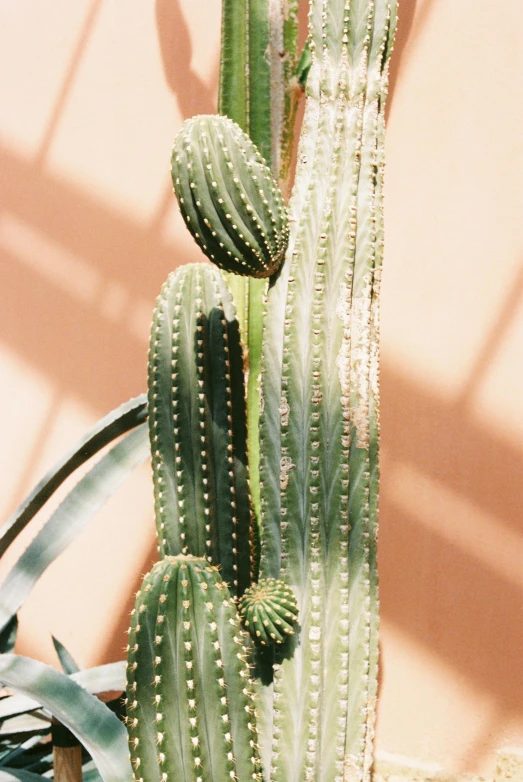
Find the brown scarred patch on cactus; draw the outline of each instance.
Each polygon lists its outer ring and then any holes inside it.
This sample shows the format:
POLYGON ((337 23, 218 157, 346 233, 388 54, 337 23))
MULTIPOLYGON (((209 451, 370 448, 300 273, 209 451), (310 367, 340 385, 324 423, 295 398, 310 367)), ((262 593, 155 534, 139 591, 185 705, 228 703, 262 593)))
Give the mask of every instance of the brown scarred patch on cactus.
POLYGON ((266 645, 273 643, 278 644, 284 643, 288 636, 293 635, 298 621, 298 605, 292 589, 285 582, 271 578, 263 579, 246 590, 239 602, 239 613, 244 625, 254 640, 266 645))

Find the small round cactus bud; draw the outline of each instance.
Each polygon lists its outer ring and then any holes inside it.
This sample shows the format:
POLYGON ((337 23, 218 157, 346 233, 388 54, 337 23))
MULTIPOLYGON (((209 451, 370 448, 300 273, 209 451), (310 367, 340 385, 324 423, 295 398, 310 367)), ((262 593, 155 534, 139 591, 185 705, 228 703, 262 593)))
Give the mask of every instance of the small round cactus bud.
POLYGON ((282 263, 288 242, 288 225, 286 208, 280 191, 259 151, 238 125, 228 118, 217 115, 200 115, 186 121, 175 140, 172 153, 172 178, 182 215, 191 233, 209 259, 220 268, 237 274, 255 277, 267 277, 273 274, 282 263))
POLYGON ((284 643, 288 636, 292 635, 298 620, 298 606, 292 588, 283 581, 271 578, 261 580, 246 590, 239 602, 239 611, 243 624, 254 640, 266 645, 273 643, 278 644, 284 643))

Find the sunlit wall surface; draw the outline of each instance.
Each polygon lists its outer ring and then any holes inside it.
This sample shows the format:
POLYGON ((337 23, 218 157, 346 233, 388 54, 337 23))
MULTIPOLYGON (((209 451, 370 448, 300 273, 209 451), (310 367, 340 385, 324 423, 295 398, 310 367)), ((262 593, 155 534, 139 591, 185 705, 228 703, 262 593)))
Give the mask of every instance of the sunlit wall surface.
MULTIPOLYGON (((392 79, 387 146, 387 237, 382 320, 382 488, 380 560, 383 625, 378 747, 459 771, 491 771, 498 746, 523 743, 523 231, 523 105, 522 0, 403 0, 392 79)), ((105 412, 144 389, 149 320, 156 295, 169 269, 200 256, 175 210, 168 170, 172 139, 186 116, 216 111, 220 0, 0 0, 0 394, 3 416, 0 444, 0 509, 2 522, 51 463, 105 412)), ((134 476, 74 544, 45 574, 22 611, 19 651, 55 664, 51 632, 86 666, 121 656, 132 591, 155 556, 149 471, 146 466, 134 476)), ((39 517, 0 565, 2 575, 43 522, 39 517)))

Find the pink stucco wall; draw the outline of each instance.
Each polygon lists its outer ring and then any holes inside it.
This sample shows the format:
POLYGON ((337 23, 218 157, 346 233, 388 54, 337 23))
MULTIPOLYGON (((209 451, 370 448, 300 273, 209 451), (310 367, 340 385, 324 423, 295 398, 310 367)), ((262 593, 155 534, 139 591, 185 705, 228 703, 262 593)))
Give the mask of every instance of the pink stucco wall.
MULTIPOLYGON (((523 136, 523 4, 518 0, 403 0, 389 107, 385 269, 383 286, 382 387, 383 446, 380 562, 383 620, 378 748, 443 765, 450 770, 490 771, 499 746, 523 743, 523 372, 521 359, 523 339, 523 136)), ((93 422, 118 403, 144 390, 149 318, 157 292, 169 270, 200 255, 178 217, 167 172, 171 142, 184 117, 215 110, 220 0, 0 0, 0 291, 0 400, 4 412, 0 442, 0 511, 2 522, 46 468, 93 422)), ((49 637, 52 632, 86 665, 121 657, 131 595, 155 554, 149 472, 142 469, 40 581, 22 612, 19 651, 56 664, 49 637)), ((2 575, 45 518, 40 518, 0 564, 2 575)))

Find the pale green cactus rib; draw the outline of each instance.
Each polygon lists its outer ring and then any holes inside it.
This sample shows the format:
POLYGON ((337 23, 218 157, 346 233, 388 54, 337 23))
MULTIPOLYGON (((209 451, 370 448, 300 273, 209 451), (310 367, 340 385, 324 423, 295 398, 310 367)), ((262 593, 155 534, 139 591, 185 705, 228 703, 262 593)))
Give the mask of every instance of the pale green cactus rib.
POLYGON ((362 158, 358 192, 357 235, 349 330, 350 338, 349 404, 351 441, 350 464, 349 522, 351 530, 349 552, 349 690, 347 736, 345 762, 345 781, 370 779, 377 687, 377 641, 378 607, 376 557, 376 527, 377 497, 371 497, 371 468, 374 496, 377 489, 377 442, 371 443, 371 436, 376 437, 375 422, 371 423, 370 394, 373 389, 373 410, 377 400, 377 334, 373 333, 373 322, 377 315, 380 271, 376 272, 376 264, 380 264, 376 220, 376 185, 383 152, 383 118, 386 78, 386 51, 390 40, 391 6, 375 2, 372 22, 365 106, 363 119, 362 158))
MULTIPOLYGON (((369 196, 359 194, 362 133, 365 129, 364 116, 367 85, 367 55, 385 42, 386 32, 374 34, 373 3, 354 0, 351 4, 312 2, 310 20, 313 61, 307 84, 308 100, 296 184, 290 210, 291 232, 286 266, 269 292, 264 351, 262 438, 262 574, 276 576, 281 545, 281 575, 297 590, 301 607, 301 634, 291 659, 284 660, 275 675, 274 735, 271 778, 275 780, 342 780, 344 773, 346 719, 350 687, 362 688, 356 671, 349 671, 350 642, 360 638, 357 608, 353 598, 354 617, 349 610, 351 563, 346 551, 349 544, 349 481, 354 477, 357 489, 359 482, 349 445, 353 426, 350 373, 355 353, 350 340, 351 313, 358 206, 369 196), (351 676, 346 698, 339 693, 351 676), (283 367, 281 380, 276 366, 281 358, 283 367), (282 495, 276 485, 278 463, 282 495), (282 519, 280 540, 278 533, 278 516, 282 519)), ((349 733, 366 734, 366 712, 351 715, 349 733)), ((359 495, 352 490, 352 505, 363 496, 363 516, 367 498, 364 485, 359 495)), ((376 158, 376 137, 372 137, 371 160, 376 158)), ((372 260, 374 252, 372 244, 365 250, 372 260)), ((390 4, 380 0, 381 9, 387 12, 390 4)), ((363 759, 359 758, 360 771, 363 775, 363 759)), ((364 246, 360 235, 360 257, 364 246)))
MULTIPOLYGON (((319 117, 319 104, 310 100, 306 104, 298 153, 299 164, 289 208, 290 235, 286 261, 278 274, 271 280, 264 314, 260 430, 260 521, 262 542, 260 564, 260 576, 278 578, 280 573, 281 554, 280 523, 283 518, 280 499, 281 423, 288 418, 289 407, 282 395, 283 333, 286 316, 286 299, 292 259, 297 252, 295 246, 298 225, 306 218, 314 169, 316 136, 319 117)), ((261 751, 265 778, 269 780, 271 772, 274 710, 272 677, 273 651, 268 651, 257 659, 257 672, 259 677, 257 713, 260 730, 261 751)), ((317 74, 312 74, 311 85, 317 80, 317 74)))
POLYGON ((388 39, 383 56, 383 69, 380 88, 377 141, 375 205, 375 234, 376 242, 371 313, 371 337, 369 419, 370 444, 369 451, 369 570, 370 594, 369 684, 364 766, 364 778, 368 779, 372 767, 378 683, 379 633, 379 604, 377 554, 378 524, 380 412, 379 387, 380 290, 384 243, 383 190, 385 159, 385 107, 388 89, 388 77, 389 61, 393 46, 397 21, 397 3, 391 3, 388 39))
POLYGON ((136 600, 129 637, 127 702, 129 742, 136 779, 145 782, 166 782, 171 779, 183 779, 187 782, 228 782, 232 779, 244 782, 260 779, 260 772, 252 686, 241 627, 233 600, 217 569, 208 565, 206 559, 182 556, 168 557, 156 564, 146 578, 136 600))
POLYGON ((286 209, 282 197, 269 169, 255 146, 238 125, 226 117, 201 115, 186 121, 175 140, 172 155, 172 172, 174 187, 182 214, 190 231, 207 256, 218 266, 224 270, 255 277, 269 277, 280 265, 286 249, 288 233, 286 209))
POLYGON ((207 264, 193 264, 180 268, 169 276, 158 299, 153 320, 149 361, 149 422, 155 495, 155 511, 161 556, 181 553, 207 557, 222 568, 222 576, 240 595, 250 582, 250 532, 251 516, 248 482, 243 364, 240 335, 230 294, 220 272, 207 264))

